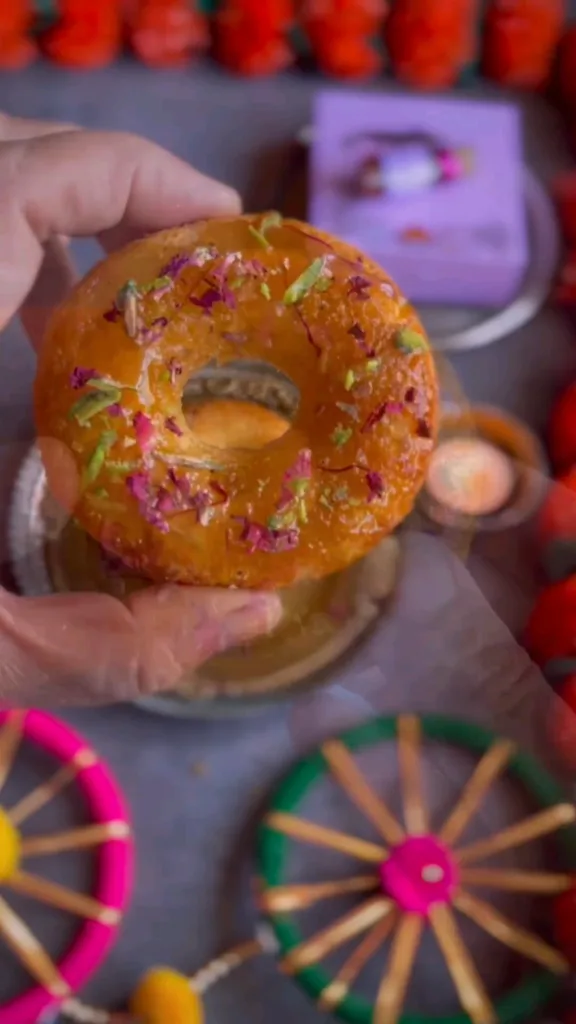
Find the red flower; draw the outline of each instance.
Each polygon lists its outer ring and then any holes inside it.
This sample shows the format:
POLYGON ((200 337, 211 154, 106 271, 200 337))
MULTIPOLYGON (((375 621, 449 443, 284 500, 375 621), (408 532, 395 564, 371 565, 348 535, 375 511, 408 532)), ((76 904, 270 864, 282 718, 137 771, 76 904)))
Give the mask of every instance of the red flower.
POLYGON ((301 22, 313 50, 317 62, 323 73, 341 78, 354 79, 370 77, 381 70, 383 61, 372 43, 380 35, 388 5, 382 0, 324 0, 319 5, 318 0, 304 0, 300 12, 301 22))
POLYGON ((282 71, 293 63, 294 55, 287 40, 287 34, 295 19, 293 0, 221 0, 215 20, 216 40, 216 54, 221 63, 235 73, 250 76, 266 76, 282 71))
MULTIPOLYGON (((552 747, 563 763, 570 770, 576 772, 576 675, 571 675, 566 678, 558 691, 557 698, 553 701, 548 726, 548 733, 552 747)), ((560 946, 571 945, 570 958, 576 968, 576 904, 574 895, 568 900, 572 908, 572 927, 571 942, 565 933, 561 935, 560 946)), ((563 932, 565 921, 559 921, 560 927, 558 932, 563 932)))
POLYGON ((571 113, 576 114, 576 25, 567 29, 561 41, 558 56, 558 85, 561 101, 571 113))
POLYGON ((120 6, 115 0, 61 0, 59 7, 59 19, 55 27, 45 34, 42 40, 42 48, 51 59, 62 65, 77 68, 94 68, 110 64, 120 52, 122 30, 120 6))
POLYGON ((407 84, 422 89, 436 89, 449 87, 456 83, 463 69, 473 59, 475 47, 474 43, 478 12, 478 0, 437 0, 433 3, 428 0, 395 0, 387 23, 386 40, 395 76, 407 84))
POLYGON ((190 59, 207 48, 210 43, 206 18, 187 0, 139 0, 135 16, 130 26, 129 35, 132 47, 137 57, 146 64, 152 67, 179 67, 187 64, 190 59))
POLYGON ((483 67, 486 76, 503 85, 531 89, 543 87, 548 81, 563 27, 565 15, 565 0, 499 0, 492 0, 486 19, 483 67))
POLYGON ((555 468, 558 472, 564 472, 576 465, 576 381, 563 391, 553 407, 548 426, 548 445, 550 457, 555 468))
POLYGON ((35 14, 33 0, 5 0, 0 6, 0 68, 12 70, 22 68, 36 58, 37 50, 35 43, 30 39, 28 34, 33 22, 35 14))
POLYGON ((550 661, 576 656, 576 575, 572 575, 568 579, 544 588, 538 597, 524 632, 523 641, 528 652, 534 661, 543 668, 550 661))

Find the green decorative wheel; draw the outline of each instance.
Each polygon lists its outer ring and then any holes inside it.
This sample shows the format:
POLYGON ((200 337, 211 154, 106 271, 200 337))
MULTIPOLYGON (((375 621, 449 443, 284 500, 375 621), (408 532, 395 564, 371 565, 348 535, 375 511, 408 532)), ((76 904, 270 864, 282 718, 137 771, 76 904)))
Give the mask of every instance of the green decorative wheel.
POLYGON ((443 1019, 443 1024, 521 1024, 546 1003, 570 967, 564 956, 537 935, 517 925, 471 891, 476 888, 531 894, 555 894, 569 889, 576 864, 576 807, 565 802, 561 788, 532 758, 518 751, 513 743, 473 724, 440 717, 403 715, 396 718, 378 718, 325 743, 318 751, 296 765, 278 788, 261 829, 258 850, 262 908, 271 919, 281 950, 281 964, 323 1008, 354 1024, 426 1024, 428 1017, 402 1012, 420 942, 426 929, 433 933, 453 981, 463 1013, 443 1019), (423 789, 421 749, 422 739, 465 749, 480 757, 452 810, 438 829, 433 830, 423 789), (462 937, 457 915, 470 919, 480 928, 541 968, 493 1003, 462 937), (467 845, 459 842, 493 786, 506 773, 521 784, 540 809, 521 821, 467 845), (297 811, 314 786, 330 774, 376 830, 372 841, 329 828, 298 816, 297 811), (306 884, 288 884, 287 871, 292 839, 325 848, 360 862, 361 870, 337 881, 316 881, 306 884), (353 755, 385 742, 396 742, 403 815, 395 816, 368 782, 353 755), (482 867, 479 862, 556 831, 563 874, 482 867), (323 900, 356 894, 360 904, 312 936, 306 938, 296 918, 299 912, 323 900), (361 973, 389 939, 389 957, 374 1003, 352 990, 361 973), (332 977, 320 964, 334 951, 355 938, 361 940, 332 977))

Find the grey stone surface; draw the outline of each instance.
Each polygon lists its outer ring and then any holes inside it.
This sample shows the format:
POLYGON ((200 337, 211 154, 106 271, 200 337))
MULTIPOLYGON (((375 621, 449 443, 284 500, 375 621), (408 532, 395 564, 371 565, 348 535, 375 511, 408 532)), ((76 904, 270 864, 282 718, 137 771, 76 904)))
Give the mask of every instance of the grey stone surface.
MULTIPOLYGON (((549 689, 515 644, 507 626, 516 627, 524 617, 534 585, 529 537, 523 534, 483 542, 470 561, 475 576, 430 537, 410 536, 401 588, 380 629, 357 653, 346 674, 335 672, 328 688, 250 719, 191 723, 156 718, 127 707, 65 714, 109 761, 121 781, 133 811, 138 850, 138 873, 134 900, 115 950, 84 995, 110 1007, 122 1003, 141 970, 159 961, 192 971, 234 939, 249 935, 256 919, 249 889, 253 827, 258 808, 277 776, 297 755, 334 730, 361 720, 373 711, 438 710, 470 717, 511 735, 548 758, 542 724, 550 702, 549 689)), ((266 207, 272 199, 290 139, 307 120, 316 80, 295 75, 264 83, 235 81, 212 70, 156 75, 127 63, 109 72, 69 75, 41 65, 25 73, 0 77, 0 108, 18 115, 75 121, 88 127, 125 129, 146 134, 203 169, 239 187, 249 206, 266 207)), ((555 392, 576 370, 576 350, 573 328, 562 313, 548 308, 525 330, 494 347, 452 359, 470 399, 502 405, 542 428, 555 392)), ((211 1023, 264 1024, 273 1015, 279 1024, 316 1022, 317 1010, 265 959, 234 975, 208 998, 211 1023)), ((8 498, 11 477, 24 447, 33 435, 30 396, 34 360, 16 324, 4 333, 0 347, 0 387, 3 495, 8 498)), ((528 158, 545 179, 568 163, 559 118, 540 100, 525 103, 528 158)), ((428 771, 439 812, 459 788, 466 771, 458 761, 438 755, 428 771)), ((415 1000, 421 1004, 433 987, 437 1013, 454 1008, 449 983, 436 987, 435 954, 427 945, 419 963, 415 1000)), ((57 917, 28 904, 26 914, 53 950, 62 949, 70 936, 57 917)), ((482 972, 497 987, 508 967, 508 959, 475 935, 472 940, 482 972)), ((52 876, 80 886, 86 879, 86 866, 61 860, 47 867, 52 876)), ((29 826, 37 832, 57 827, 60 814, 76 816, 76 810, 51 808, 29 826)), ((9 995, 22 979, 0 962, 0 997, 9 995)), ((386 791, 394 794, 395 764, 386 756, 380 766, 386 791)), ((78 245, 79 262, 86 268, 97 252, 91 242, 78 245)), ((489 829, 506 819, 500 802, 482 826, 489 829)), ((32 778, 30 766, 11 782, 15 792, 32 778)), ((314 861, 309 857, 300 877, 315 878, 314 861)), ((519 913, 530 916, 532 910, 523 902, 519 913)))

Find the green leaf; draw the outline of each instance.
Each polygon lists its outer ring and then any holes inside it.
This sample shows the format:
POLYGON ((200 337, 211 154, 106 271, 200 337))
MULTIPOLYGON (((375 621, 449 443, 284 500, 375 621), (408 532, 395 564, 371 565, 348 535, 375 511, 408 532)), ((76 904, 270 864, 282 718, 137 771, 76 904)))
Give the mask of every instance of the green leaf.
POLYGON ((340 423, 335 429, 330 436, 331 441, 339 448, 343 447, 350 439, 353 433, 353 428, 344 428, 340 423))
POLYGON ((249 224, 249 232, 252 236, 263 248, 268 249, 272 248, 271 244, 260 231, 253 226, 249 224))
POLYGON ((163 288, 172 288, 173 282, 171 278, 165 275, 165 276, 157 278, 145 285, 139 287, 140 294, 145 295, 152 291, 159 290, 163 288))
POLYGON ((315 286, 315 290, 319 292, 325 292, 330 288, 333 283, 333 278, 326 275, 320 277, 315 286))
POLYGON ((260 231, 263 236, 265 236, 267 231, 272 228, 281 226, 283 222, 282 215, 277 211, 272 211, 262 219, 260 226, 260 231))
POLYGON ((69 418, 74 418, 81 425, 88 423, 94 416, 103 411, 113 404, 120 402, 122 395, 120 389, 109 385, 105 386, 99 381, 89 381, 94 389, 82 395, 69 411, 69 418), (94 387, 97 383, 98 388, 94 387))
POLYGON ((105 431, 102 434, 83 472, 82 481, 84 486, 88 485, 95 481, 100 473, 105 461, 107 453, 117 440, 117 435, 115 431, 105 431))
POLYGON ((260 292, 267 300, 271 300, 271 294, 270 289, 267 283, 264 282, 260 284, 260 292))
POLYGON ((132 295, 138 298, 138 286, 135 280, 129 280, 120 290, 117 295, 116 301, 116 305, 119 310, 124 310, 128 296, 132 295))
POLYGON ((316 286, 324 271, 325 267, 325 261, 323 256, 315 259, 305 271, 289 286, 284 295, 284 305, 294 305, 299 303, 316 286))
POLYGON ((394 340, 394 344, 397 349, 408 354, 419 352, 427 351, 428 347, 427 340, 422 334, 407 328, 403 328, 397 332, 394 340))

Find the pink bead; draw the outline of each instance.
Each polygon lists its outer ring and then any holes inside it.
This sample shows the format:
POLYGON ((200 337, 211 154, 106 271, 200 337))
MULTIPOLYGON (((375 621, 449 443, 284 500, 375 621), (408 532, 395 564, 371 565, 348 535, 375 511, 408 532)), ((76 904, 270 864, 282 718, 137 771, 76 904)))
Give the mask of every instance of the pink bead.
POLYGON ((380 878, 383 891, 395 901, 403 912, 426 916, 435 904, 450 902, 458 882, 458 874, 456 865, 449 850, 432 835, 410 837, 392 849, 389 857, 380 867, 380 878))

